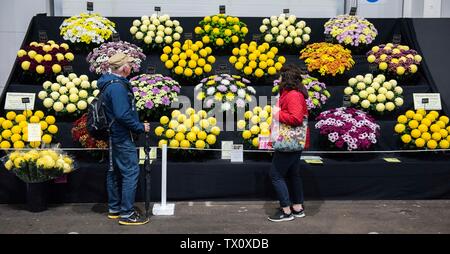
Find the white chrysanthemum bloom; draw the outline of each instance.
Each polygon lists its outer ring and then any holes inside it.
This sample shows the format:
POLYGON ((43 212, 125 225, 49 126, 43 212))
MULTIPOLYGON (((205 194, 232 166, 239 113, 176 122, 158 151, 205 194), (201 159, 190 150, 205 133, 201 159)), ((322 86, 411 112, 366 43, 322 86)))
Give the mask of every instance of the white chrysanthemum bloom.
POLYGON ((207 89, 207 95, 211 96, 212 95, 216 92, 216 91, 215 87, 211 87, 207 89))
POLYGON ((245 90, 244 89, 240 89, 237 91, 238 97, 243 98, 245 98, 246 94, 245 90))
POLYGON ((231 108, 231 104, 228 102, 226 102, 222 104, 221 107, 222 111, 229 111, 231 108))
POLYGON ((230 83, 230 81, 228 80, 223 80, 222 79, 221 84, 225 85, 229 85, 230 83))
POLYGON ((196 91, 201 89, 203 86, 203 84, 201 83, 199 84, 196 86, 195 86, 194 90, 196 90, 196 91))

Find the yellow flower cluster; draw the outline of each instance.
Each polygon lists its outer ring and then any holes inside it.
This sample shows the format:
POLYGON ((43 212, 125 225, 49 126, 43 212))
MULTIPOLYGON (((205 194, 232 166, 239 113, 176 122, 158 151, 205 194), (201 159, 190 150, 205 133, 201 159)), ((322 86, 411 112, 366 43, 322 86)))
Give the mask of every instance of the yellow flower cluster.
POLYGON ((343 74, 346 70, 350 70, 353 66, 355 62, 352 57, 350 50, 346 49, 342 46, 337 44, 326 43, 322 42, 323 43, 317 43, 311 44, 301 51, 300 59, 304 60, 307 66, 309 72, 318 71, 322 76, 329 75, 335 76, 338 74, 343 74))
POLYGON ((161 55, 160 59, 164 64, 167 69, 172 70, 173 74, 180 75, 187 77, 201 77, 204 73, 208 73, 212 71, 212 64, 214 64, 216 60, 214 56, 212 56, 212 49, 209 47, 204 47, 204 45, 201 41, 197 41, 194 43, 190 40, 186 40, 183 45, 178 41, 173 43, 172 47, 168 46, 163 48, 163 54, 161 55))
POLYGON ((183 114, 178 110, 172 111, 171 118, 164 116, 160 118, 160 122, 161 126, 159 126, 155 129, 155 133, 160 139, 158 146, 161 147, 165 144, 172 148, 185 148, 183 149, 194 147, 198 149, 203 149, 208 148, 216 143, 217 137, 221 131, 217 124, 217 119, 213 117, 209 117, 206 111, 202 110, 197 112, 192 108, 188 108, 183 114))
POLYGON ((439 149, 448 149, 450 146, 450 131, 449 118, 446 116, 440 116, 437 111, 432 111, 428 113, 423 108, 416 111, 411 110, 407 111, 404 115, 400 115, 397 120, 398 123, 396 124, 394 129, 397 134, 401 135, 401 139, 404 145, 408 148, 414 149, 418 148, 439 149))
POLYGON ((264 43, 260 45, 253 41, 248 44, 245 43, 241 44, 239 48, 234 48, 232 51, 233 56, 229 57, 229 62, 234 65, 235 68, 243 73, 248 76, 255 76, 256 78, 260 78, 267 74, 268 75, 274 75, 282 68, 284 63, 286 62, 286 58, 283 56, 277 56, 278 51, 278 47, 270 47, 269 43, 264 43))
POLYGON ((245 112, 244 116, 245 120, 241 120, 237 122, 237 126, 238 130, 243 130, 242 134, 242 138, 252 146, 252 147, 257 148, 259 147, 259 135, 266 136, 270 136, 270 126, 272 122, 272 113, 271 106, 268 105, 263 108, 259 107, 260 106, 255 107, 252 111, 245 112))
POLYGON ((100 14, 92 13, 94 14, 83 13, 77 16, 73 16, 69 18, 64 20, 60 27, 60 33, 64 39, 69 41, 73 43, 81 43, 92 44, 90 43, 100 44, 104 42, 110 38, 114 32, 116 33, 115 27, 115 23, 106 18, 102 17, 100 14))
MULTIPOLYGON (((31 123, 40 124, 41 128, 42 142, 45 144, 49 144, 52 142, 53 136, 58 133, 58 128, 55 124, 56 120, 54 116, 49 116, 45 117, 45 114, 41 111, 32 112, 31 109, 20 114, 16 114, 15 112, 11 111, 6 114, 6 119, 3 117, 0 118, 0 130, 1 134, 0 139, 0 149, 8 149, 12 146, 16 149, 21 149, 25 147, 28 142, 28 124, 31 123)), ((33 148, 38 148, 41 144, 41 142, 29 142, 29 146, 33 148)))
POLYGON ((69 51, 69 45, 65 43, 60 44, 56 44, 52 39, 46 43, 31 42, 26 49, 20 49, 17 54, 21 68, 25 71, 30 71, 35 72, 38 74, 52 73, 57 74, 62 71, 62 64, 66 64, 74 60, 74 55, 69 51))
POLYGON ((17 151, 9 154, 8 159, 5 163, 5 168, 8 170, 28 170, 23 173, 29 173, 28 168, 35 168, 43 170, 44 175, 46 171, 52 171, 56 170, 61 171, 64 173, 71 173, 74 169, 74 164, 72 158, 59 152, 52 150, 45 150, 39 151, 35 150, 31 150, 25 153, 17 151))
POLYGON ((212 16, 206 16, 199 24, 194 30, 195 34, 202 37, 202 42, 206 44, 212 44, 217 47, 221 47, 229 45, 238 43, 244 41, 245 36, 248 32, 248 28, 247 28, 245 23, 241 22, 238 17, 229 16, 222 14, 218 15, 212 16))

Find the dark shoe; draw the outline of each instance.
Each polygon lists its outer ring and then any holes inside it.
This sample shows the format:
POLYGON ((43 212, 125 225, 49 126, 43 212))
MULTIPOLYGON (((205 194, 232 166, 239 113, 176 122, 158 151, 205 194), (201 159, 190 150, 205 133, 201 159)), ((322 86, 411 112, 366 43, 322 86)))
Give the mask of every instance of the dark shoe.
POLYGON ((119 212, 115 213, 113 213, 109 212, 108 214, 108 218, 111 219, 118 219, 120 218, 120 214, 119 212))
POLYGON ((290 221, 295 219, 294 215, 291 213, 292 214, 287 214, 281 209, 279 209, 277 213, 272 216, 268 217, 268 220, 273 222, 277 222, 290 221))
POLYGON ((302 218, 306 216, 304 212, 304 209, 300 210, 301 211, 296 211, 293 209, 291 209, 293 216, 297 218, 302 218))
POLYGON ((119 219, 119 224, 122 225, 143 225, 149 222, 149 219, 141 215, 136 211, 134 211, 131 215, 131 216, 124 218, 123 217, 119 219))

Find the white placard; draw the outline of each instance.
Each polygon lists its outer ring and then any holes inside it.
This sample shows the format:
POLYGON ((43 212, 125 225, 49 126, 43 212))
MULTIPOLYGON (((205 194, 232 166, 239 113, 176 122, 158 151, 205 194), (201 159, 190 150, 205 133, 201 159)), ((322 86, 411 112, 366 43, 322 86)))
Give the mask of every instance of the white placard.
POLYGON ((301 156, 301 160, 321 160, 323 159, 319 156, 301 156))
POLYGON ((221 159, 225 159, 227 160, 231 159, 231 151, 233 148, 233 141, 222 141, 222 145, 221 149, 222 149, 221 155, 221 159))
POLYGON ((233 145, 233 148, 231 152, 231 162, 236 163, 243 163, 243 145, 233 145))
POLYGON ((430 110, 442 110, 441 98, 440 93, 414 93, 413 96, 414 100, 414 104, 415 110, 421 109, 430 110))
POLYGON ((40 124, 33 123, 29 123, 31 124, 28 124, 28 141, 31 142, 41 142, 41 128, 40 124))
POLYGON ((7 110, 25 110, 25 105, 22 101, 22 98, 29 98, 30 102, 26 104, 26 109, 29 110, 34 110, 35 98, 36 95, 33 93, 21 93, 9 92, 6 94, 5 105, 4 109, 7 110))

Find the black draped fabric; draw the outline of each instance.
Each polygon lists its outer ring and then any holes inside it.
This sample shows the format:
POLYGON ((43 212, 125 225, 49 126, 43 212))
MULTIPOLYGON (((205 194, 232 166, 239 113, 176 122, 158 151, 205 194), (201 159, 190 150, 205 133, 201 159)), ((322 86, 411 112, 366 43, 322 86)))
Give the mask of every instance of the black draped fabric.
MULTIPOLYGON (((438 154, 431 156, 415 156, 401 157, 402 163, 397 164, 387 163, 381 158, 388 155, 371 156, 356 156, 357 160, 352 157, 338 156, 326 158, 323 166, 313 166, 302 163, 306 198, 315 199, 411 199, 448 198, 450 194, 450 164, 445 154, 438 154)), ((375 117, 381 128, 381 136, 375 150, 399 150, 399 138, 393 135, 393 129, 398 115, 413 107, 412 93, 441 92, 444 105, 448 106, 450 90, 446 80, 448 67, 445 63, 449 53, 446 45, 449 40, 448 28, 450 24, 450 19, 368 19, 377 27, 379 34, 376 40, 371 46, 391 42, 394 35, 398 34, 402 36, 402 43, 419 51, 425 57, 415 80, 399 83, 404 89, 405 105, 394 114, 375 117)), ((267 174, 271 163, 257 155, 241 164, 234 164, 220 159, 220 154, 212 153, 209 157, 202 160, 176 161, 177 156, 169 156, 168 191, 169 198, 181 200, 221 198, 225 199, 244 198, 263 198, 274 197, 267 174)), ((80 169, 69 176, 67 184, 52 184, 50 191, 52 202, 96 202, 105 201, 106 194, 104 189, 106 163, 101 163, 82 153, 75 153, 80 164, 80 169)), ((352 54, 357 65, 340 79, 329 79, 327 85, 332 95, 324 110, 342 106, 343 92, 348 78, 361 74, 369 73, 369 67, 364 52, 352 54)), ((39 39, 39 31, 46 31, 48 38, 59 42, 64 42, 58 30, 65 17, 48 17, 44 15, 39 15, 32 18, 22 46, 39 39)), ((2 168, 0 172, 0 203, 21 202, 24 198, 24 183, 2 168)), ((6 92, 37 92, 41 90, 41 82, 30 82, 22 78, 20 66, 15 63, 1 98, 1 103, 3 107, 6 92)), ((56 139, 64 147, 76 147, 71 138, 72 122, 76 119, 58 118, 57 123, 60 131, 56 139)), ((140 44, 132 39, 129 29, 135 17, 112 17, 122 40, 140 44)), ((89 71, 85 53, 75 53, 73 68, 78 75, 87 74, 91 80, 99 77, 89 71)), ((323 41, 323 25, 328 19, 304 19, 312 29, 311 43, 323 41)), ((144 73, 148 66, 154 66, 157 73, 171 75, 161 63, 157 52, 151 52, 142 66, 144 73)), ((253 33, 258 34, 263 17, 241 18, 250 28, 246 41, 252 40, 253 33)), ((159 196, 160 172, 160 161, 152 165, 153 197, 159 196)), ((267 80, 262 82, 252 84, 257 91, 257 96, 271 96, 272 80, 267 80)), ((185 32, 192 32, 201 19, 200 17, 178 18, 185 32)), ((311 150, 322 150, 318 131, 314 129, 315 121, 310 121, 311 133, 311 150)), ((222 132, 217 141, 227 140, 242 143, 240 132, 222 132)), ((181 82, 182 88, 181 94, 193 99, 195 82, 181 82)), ((278 54, 285 55, 288 63, 304 65, 303 61, 299 60, 299 53, 294 54, 282 51, 278 54)), ((217 61, 212 68, 216 68, 221 64, 227 64, 233 74, 238 73, 228 64, 228 55, 217 55, 217 61)), ((44 109, 38 98, 34 109, 44 109)), ((151 141, 152 145, 157 144, 157 139, 152 132, 151 141)), ((156 127, 158 123, 154 122, 151 126, 156 127)))

